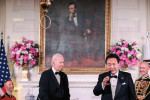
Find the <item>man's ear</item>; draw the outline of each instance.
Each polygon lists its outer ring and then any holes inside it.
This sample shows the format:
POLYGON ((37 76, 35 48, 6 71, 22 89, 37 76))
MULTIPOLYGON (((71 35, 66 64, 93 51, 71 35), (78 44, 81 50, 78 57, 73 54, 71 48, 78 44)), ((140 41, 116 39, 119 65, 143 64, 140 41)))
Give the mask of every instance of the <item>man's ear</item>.
POLYGON ((5 82, 4 85, 5 88, 7 83, 7 82, 5 82))

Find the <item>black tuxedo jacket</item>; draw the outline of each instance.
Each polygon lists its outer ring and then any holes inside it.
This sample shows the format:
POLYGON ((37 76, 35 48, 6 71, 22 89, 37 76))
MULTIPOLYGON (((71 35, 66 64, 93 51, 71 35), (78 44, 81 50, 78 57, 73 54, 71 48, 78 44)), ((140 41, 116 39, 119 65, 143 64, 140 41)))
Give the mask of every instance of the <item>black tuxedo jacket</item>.
POLYGON ((75 26, 74 20, 71 20, 70 22, 69 17, 68 15, 65 20, 65 25, 64 29, 67 35, 67 40, 70 39, 68 40, 75 41, 79 42, 78 41, 80 42, 83 41, 84 37, 83 39, 84 35, 84 33, 86 30, 87 29, 86 24, 86 17, 84 12, 78 11, 76 16, 77 18, 77 20, 78 26, 75 26))
MULTIPOLYGON (((118 78, 118 79, 115 95, 114 100, 136 100, 136 97, 134 85, 131 77, 131 74, 125 72, 119 71, 118 78)), ((108 83, 105 87, 103 91, 102 87, 102 83, 103 79, 107 76, 109 76, 112 74, 109 72, 105 72, 107 73, 100 74, 99 77, 97 84, 94 89, 93 92, 96 96, 97 96, 101 94, 102 94, 102 96, 101 100, 113 100, 112 98, 112 94, 110 80, 108 83)))
POLYGON ((42 73, 39 84, 39 93, 38 98, 40 98, 40 100, 70 100, 70 96, 68 84, 68 80, 67 76, 64 72, 60 72, 60 86, 59 84, 52 70, 53 69, 50 69, 42 73))

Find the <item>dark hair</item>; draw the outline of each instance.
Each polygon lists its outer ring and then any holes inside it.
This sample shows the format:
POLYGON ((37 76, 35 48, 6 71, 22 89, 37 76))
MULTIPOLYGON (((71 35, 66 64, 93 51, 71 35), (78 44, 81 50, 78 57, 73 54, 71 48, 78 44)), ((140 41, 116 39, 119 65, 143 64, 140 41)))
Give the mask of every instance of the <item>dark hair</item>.
POLYGON ((11 81, 13 80, 9 79, 4 82, 5 83, 9 81, 11 81))
POLYGON ((68 5, 68 6, 73 5, 74 5, 75 9, 77 9, 77 4, 74 2, 70 2, 68 5))
POLYGON ((109 54, 106 58, 105 62, 107 65, 107 60, 110 58, 116 58, 116 59, 119 64, 120 60, 121 59, 117 56, 119 55, 113 54, 109 54))

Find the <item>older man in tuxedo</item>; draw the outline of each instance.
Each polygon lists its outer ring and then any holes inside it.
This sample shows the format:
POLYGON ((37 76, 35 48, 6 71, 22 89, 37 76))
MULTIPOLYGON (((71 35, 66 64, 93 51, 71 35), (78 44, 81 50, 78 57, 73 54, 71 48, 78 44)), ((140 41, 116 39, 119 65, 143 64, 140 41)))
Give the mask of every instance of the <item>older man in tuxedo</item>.
POLYGON ((120 61, 119 57, 115 54, 111 54, 106 57, 106 64, 109 71, 99 75, 98 81, 97 84, 94 89, 93 92, 96 96, 98 96, 102 94, 102 96, 101 100, 136 100, 135 90, 132 78, 131 79, 131 74, 127 73, 128 72, 123 72, 119 70, 119 61, 120 61))
POLYGON ((38 100, 70 100, 70 97, 68 81, 67 75, 63 72, 61 71, 64 66, 64 59, 63 55, 56 53, 58 54, 54 54, 52 58, 51 65, 52 63, 52 68, 42 73, 39 84, 39 91, 38 100))

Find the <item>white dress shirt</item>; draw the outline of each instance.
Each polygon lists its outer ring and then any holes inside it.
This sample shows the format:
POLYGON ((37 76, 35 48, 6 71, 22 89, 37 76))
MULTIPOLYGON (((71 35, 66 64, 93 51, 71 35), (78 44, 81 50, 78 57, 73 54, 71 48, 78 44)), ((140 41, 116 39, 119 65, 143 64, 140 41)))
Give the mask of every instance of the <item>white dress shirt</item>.
MULTIPOLYGON (((115 74, 117 77, 117 78, 110 78, 110 82, 111 86, 112 96, 113 100, 114 100, 116 88, 117 87, 118 76, 119 71, 115 74)), ((113 76, 114 76, 114 75, 110 75, 113 76)))
POLYGON ((58 73, 57 75, 55 74, 56 70, 52 67, 52 70, 59 84, 60 84, 60 75, 58 73))
POLYGON ((150 76, 150 68, 148 72, 149 78, 150 76))
MULTIPOLYGON (((115 76, 116 74, 117 78, 110 78, 110 82, 111 86, 112 96, 113 100, 114 100, 116 88, 117 86, 118 79, 119 69, 118 72, 114 75, 111 74, 111 76, 115 76)), ((105 85, 104 87, 102 83, 102 87, 104 91, 105 85)))
POLYGON ((78 27, 77 17, 77 13, 75 13, 73 17, 73 19, 71 19, 69 18, 70 21, 74 20, 73 21, 76 27, 77 25, 78 27))

